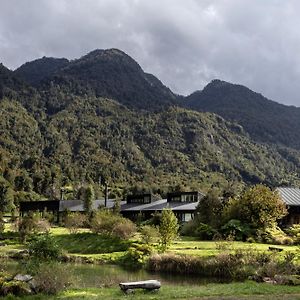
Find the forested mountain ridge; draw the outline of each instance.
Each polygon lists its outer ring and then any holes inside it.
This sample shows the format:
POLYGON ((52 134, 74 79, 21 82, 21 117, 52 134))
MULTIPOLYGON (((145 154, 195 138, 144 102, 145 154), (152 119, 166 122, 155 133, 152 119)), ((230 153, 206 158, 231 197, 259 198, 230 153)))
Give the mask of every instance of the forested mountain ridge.
POLYGON ((214 112, 229 120, 236 122, 242 125, 245 130, 249 133, 251 137, 260 142, 283 145, 294 148, 300 149, 300 108, 292 106, 287 106, 270 100, 259 94, 252 91, 246 87, 218 80, 214 80, 201 91, 194 92, 184 100, 184 106, 196 110, 206 112, 214 112))
POLYGON ((60 187, 68 185, 75 187, 85 182, 97 182, 100 176, 106 178, 111 186, 126 187, 137 185, 156 190, 180 184, 196 189, 206 189, 212 185, 225 186, 228 182, 263 183, 273 186, 299 184, 300 156, 298 151, 284 146, 263 144, 252 140, 242 126, 211 113, 198 112, 174 105, 183 102, 183 98, 174 94, 152 75, 146 74, 135 61, 118 49, 96 50, 81 58, 73 61, 45 59, 26 64, 17 71, 13 72, 0 65, 0 85, 3 91, 0 102, 0 188, 3 184, 12 191, 16 200, 40 198, 42 194, 48 198, 59 197, 60 187), (41 68, 41 81, 37 78, 39 64, 41 68), (22 82, 24 75, 31 79, 22 82), (56 66, 48 66, 53 62, 56 66))
MULTIPOLYGON (((79 96, 88 96, 105 97, 113 99, 133 109, 159 110, 163 107, 177 103, 177 95, 174 94, 153 75, 145 73, 136 61, 123 52, 117 49, 110 49, 106 50, 95 50, 80 58, 69 62, 62 60, 46 58, 31 62, 26 63, 14 72, 30 83, 34 81, 38 90, 43 91, 59 90, 66 94, 71 94, 79 96), (41 81, 36 80, 37 71, 38 66, 42 66, 41 81)), ((63 98, 58 105, 51 103, 52 106, 50 112, 56 112, 62 108, 65 104, 63 98)))
POLYGON ((34 86, 39 86, 40 82, 54 75, 58 71, 64 67, 69 63, 69 60, 62 58, 43 57, 43 58, 38 59, 24 64, 13 72, 28 83, 34 86))

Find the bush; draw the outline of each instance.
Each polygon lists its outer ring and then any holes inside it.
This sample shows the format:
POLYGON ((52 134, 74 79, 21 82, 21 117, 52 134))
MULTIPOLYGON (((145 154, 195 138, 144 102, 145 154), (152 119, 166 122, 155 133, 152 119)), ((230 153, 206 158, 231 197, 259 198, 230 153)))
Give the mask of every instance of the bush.
POLYGON ((136 226, 129 220, 117 214, 114 214, 111 210, 104 209, 95 213, 91 221, 91 230, 95 233, 102 234, 110 236, 115 236, 122 239, 126 239, 133 235, 136 231, 136 226))
POLYGON ((197 227, 197 222, 194 220, 190 220, 190 221, 183 224, 183 226, 182 226, 180 231, 181 235, 186 236, 195 236, 195 232, 197 227))
POLYGON ((269 244, 288 245, 292 245, 294 241, 293 240, 292 238, 288 236, 277 226, 274 226, 272 227, 267 228, 263 231, 258 231, 258 238, 263 242, 269 243, 269 244))
POLYGON ((156 227, 149 225, 145 225, 140 228, 141 239, 144 243, 149 244, 155 242, 158 237, 158 231, 156 227))
POLYGON ((31 294, 31 291, 27 283, 15 280, 11 280, 13 281, 9 281, 3 282, 3 283, 0 290, 0 295, 4 296, 8 295, 21 296, 25 296, 31 294))
POLYGON ((212 240, 217 233, 218 235, 218 231, 214 229, 209 225, 203 223, 199 223, 195 230, 195 236, 203 240, 212 240))
POLYGON ((292 238, 294 242, 298 244, 299 242, 300 244, 300 224, 294 224, 293 226, 289 227, 286 231, 288 235, 292 238))
POLYGON ((64 289, 70 285, 71 278, 70 273, 66 267, 66 266, 59 263, 45 263, 40 265, 37 274, 34 278, 36 283, 37 289, 36 287, 37 292, 48 294, 56 294, 64 289))
POLYGON ((83 214, 79 213, 75 212, 77 213, 70 213, 65 216, 64 223, 65 227, 69 230, 70 233, 77 233, 80 228, 84 227, 84 226, 87 222, 87 216, 83 214))
POLYGON ((128 250, 124 256, 122 257, 121 262, 123 266, 133 269, 141 268, 146 262, 149 257, 152 253, 154 249, 150 246, 146 244, 142 244, 134 243, 128 250))
POLYGON ((252 232, 249 225, 245 224, 244 224, 239 220, 233 219, 229 221, 224 225, 221 228, 222 233, 226 236, 233 235, 234 235, 235 239, 236 240, 240 241, 244 241, 253 234, 252 233, 252 232))
POLYGON ((25 216, 18 221, 18 228, 21 242, 26 242, 27 237, 32 233, 33 233, 36 228, 37 224, 37 217, 32 214, 30 214, 25 216))
POLYGON ((39 219, 41 220, 37 220, 35 226, 34 230, 35 232, 44 233, 48 233, 50 230, 51 226, 48 220, 46 219, 39 219))
POLYGON ((32 258, 40 260, 56 260, 61 256, 61 252, 60 248, 53 238, 49 234, 45 234, 43 235, 39 235, 33 238, 29 244, 29 253, 32 258))
POLYGON ((135 232, 136 234, 136 227, 134 223, 128 219, 122 218, 123 219, 119 221, 121 222, 117 224, 116 223, 113 229, 113 234, 121 239, 125 240, 128 239, 134 235, 135 232))

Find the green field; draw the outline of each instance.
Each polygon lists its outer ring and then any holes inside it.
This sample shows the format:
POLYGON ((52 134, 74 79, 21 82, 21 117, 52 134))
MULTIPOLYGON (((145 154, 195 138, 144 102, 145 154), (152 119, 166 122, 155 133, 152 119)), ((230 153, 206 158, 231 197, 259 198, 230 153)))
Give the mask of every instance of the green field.
MULTIPOLYGON (((210 284, 198 286, 179 286, 162 286, 161 290, 157 292, 151 292, 137 291, 133 294, 129 295, 125 295, 118 287, 85 289, 74 289, 63 292, 56 296, 48 296, 40 295, 20 298, 25 300, 34 299, 59 299, 63 300, 98 299, 112 300, 123 299, 148 300, 187 299, 273 299, 300 299, 300 287, 271 285, 267 284, 260 284, 253 282, 247 282, 243 283, 217 284, 210 284)), ((5 297, 5 300, 19 298, 5 297)))

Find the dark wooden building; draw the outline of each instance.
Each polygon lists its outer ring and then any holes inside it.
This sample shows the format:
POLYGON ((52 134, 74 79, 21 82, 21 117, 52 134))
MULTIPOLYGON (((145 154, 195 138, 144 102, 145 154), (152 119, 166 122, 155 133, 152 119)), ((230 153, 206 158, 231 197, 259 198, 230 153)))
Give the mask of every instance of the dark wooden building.
POLYGON ((294 224, 300 224, 300 189, 296 188, 293 188, 283 187, 282 188, 278 188, 276 189, 283 201, 286 205, 288 210, 288 215, 281 220, 282 225, 285 226, 290 226, 294 224))

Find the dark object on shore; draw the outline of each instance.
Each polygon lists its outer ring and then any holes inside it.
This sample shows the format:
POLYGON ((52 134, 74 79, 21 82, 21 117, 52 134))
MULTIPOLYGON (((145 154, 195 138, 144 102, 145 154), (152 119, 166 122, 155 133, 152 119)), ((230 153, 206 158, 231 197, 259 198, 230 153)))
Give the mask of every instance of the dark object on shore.
POLYGON ((155 280, 148 280, 146 281, 130 282, 124 283, 120 283, 119 285, 122 291, 123 291, 126 293, 132 293, 134 289, 138 289, 139 288, 151 291, 153 290, 157 290, 161 287, 161 283, 159 281, 155 280))
POLYGON ((282 248, 274 247, 270 246, 269 249, 271 251, 281 252, 284 250, 282 248))

